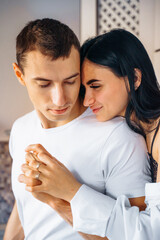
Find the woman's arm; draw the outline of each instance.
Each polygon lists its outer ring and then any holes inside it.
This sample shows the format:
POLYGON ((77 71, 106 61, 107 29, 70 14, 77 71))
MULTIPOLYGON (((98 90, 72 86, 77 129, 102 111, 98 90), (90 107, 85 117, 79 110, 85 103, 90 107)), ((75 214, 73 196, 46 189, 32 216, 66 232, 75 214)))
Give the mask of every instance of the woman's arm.
POLYGON ((85 185, 82 186, 71 201, 71 206, 73 218, 73 226, 75 230, 80 231, 87 233, 93 233, 100 236, 106 236, 114 240, 118 239, 127 240, 158 240, 160 235, 160 183, 155 184, 149 183, 146 186, 146 200, 147 208, 143 211, 140 212, 138 207, 132 207, 127 197, 123 196, 118 197, 117 200, 112 199, 96 191, 85 185), (100 213, 98 218, 97 212, 100 213))
POLYGON ((159 141, 157 141, 157 148, 154 148, 154 158, 158 161, 157 183, 147 183, 145 189, 145 201, 147 206, 144 210, 144 205, 142 208, 132 207, 135 206, 141 206, 141 202, 143 205, 143 199, 134 199, 130 199, 130 203, 126 196, 119 196, 117 200, 112 199, 106 196, 102 195, 94 190, 84 185, 79 189, 71 201, 71 206, 73 217, 73 227, 77 230, 82 231, 88 233, 92 232, 93 233, 102 236, 106 236, 114 240, 118 239, 129 240, 158 240, 160 237, 160 171, 160 162, 159 145, 159 141), (101 217, 99 220, 96 213, 97 212, 101 213, 101 217), (112 209, 111 212, 107 209, 112 209), (114 206, 112 205, 114 200, 114 206), (98 199, 97 201, 94 199, 98 199), (84 204, 80 204, 83 202, 84 204))

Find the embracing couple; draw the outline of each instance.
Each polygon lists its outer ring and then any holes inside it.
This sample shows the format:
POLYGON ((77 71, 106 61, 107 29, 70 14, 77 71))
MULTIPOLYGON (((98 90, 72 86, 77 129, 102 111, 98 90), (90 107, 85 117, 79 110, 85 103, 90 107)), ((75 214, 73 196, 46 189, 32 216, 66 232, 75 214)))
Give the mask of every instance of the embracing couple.
POLYGON ((17 63, 13 63, 14 72, 20 83, 25 86, 35 110, 16 120, 11 131, 10 142, 10 152, 13 159, 12 174, 12 185, 15 198, 15 204, 6 228, 4 240, 18 239, 35 240, 72 240, 87 239, 96 240, 100 239, 125 240, 158 240, 160 235, 160 186, 159 182, 160 176, 158 163, 160 156, 158 144, 160 140, 160 89, 149 57, 141 42, 132 34, 122 29, 116 29, 88 40, 81 47, 77 38, 71 29, 58 21, 46 18, 29 22, 18 35, 16 41, 16 51, 17 63))

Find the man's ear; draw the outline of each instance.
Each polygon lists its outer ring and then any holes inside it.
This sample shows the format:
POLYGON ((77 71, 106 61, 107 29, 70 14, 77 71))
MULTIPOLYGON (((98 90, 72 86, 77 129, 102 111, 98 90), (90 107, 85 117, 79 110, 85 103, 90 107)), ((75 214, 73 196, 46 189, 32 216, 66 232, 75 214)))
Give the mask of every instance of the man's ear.
POLYGON ((137 68, 135 68, 134 70, 135 72, 135 74, 134 85, 136 91, 139 87, 141 83, 142 78, 142 74, 140 70, 137 68))
POLYGON ((16 63, 11 64, 13 65, 13 67, 15 74, 17 78, 21 85, 22 84, 24 87, 25 85, 24 77, 19 67, 16 63))

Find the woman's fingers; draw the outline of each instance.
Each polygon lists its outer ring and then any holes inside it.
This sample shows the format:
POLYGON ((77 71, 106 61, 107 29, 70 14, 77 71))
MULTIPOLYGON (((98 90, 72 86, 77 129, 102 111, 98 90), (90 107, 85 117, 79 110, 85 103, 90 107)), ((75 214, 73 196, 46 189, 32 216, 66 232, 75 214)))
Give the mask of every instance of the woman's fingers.
POLYGON ((51 155, 51 157, 44 152, 42 152, 37 155, 39 160, 41 161, 39 162, 42 162, 46 164, 47 166, 51 167, 54 166, 52 165, 56 163, 57 165, 57 162, 60 166, 60 162, 53 157, 51 155))
POLYGON ((20 176, 19 174, 18 181, 27 185, 28 186, 35 186, 40 185, 43 183, 41 181, 33 178, 30 178, 26 176, 23 174, 21 174, 20 176))
POLYGON ((44 192, 52 196, 63 199, 69 202, 73 197, 81 185, 74 177, 70 171, 61 163, 47 152, 43 146, 39 144, 32 144, 34 145, 29 145, 26 149, 27 154, 26 157, 26 161, 29 165, 26 164, 22 165, 22 170, 26 176, 31 178, 34 179, 36 178, 42 181, 42 184, 39 186, 28 185, 27 183, 26 190, 33 193, 34 192, 44 192), (38 163, 40 162, 41 164, 38 163), (38 172, 37 170, 38 167, 38 172))
POLYGON ((35 161, 34 153, 33 155, 31 152, 27 152, 25 156, 26 163, 28 163, 28 164, 33 161, 35 161))
POLYGON ((39 161, 44 163, 44 164, 52 166, 51 165, 51 164, 56 162, 57 163, 62 166, 64 166, 64 165, 51 155, 42 145, 38 144, 34 144, 30 145, 25 149, 27 153, 29 153, 31 154, 26 156, 28 156, 32 155, 32 157, 30 157, 30 161, 32 159, 39 160, 39 161))
POLYGON ((45 163, 41 162, 39 158, 34 154, 30 152, 27 152, 25 156, 26 163, 30 166, 35 169, 39 169, 39 168, 41 164, 46 165, 45 163))
MULTIPOLYGON (((46 163, 45 165, 44 163, 39 160, 37 156, 35 157, 33 153, 26 153, 26 157, 25 157, 27 165, 34 170, 41 171, 39 172, 43 172, 45 173, 47 169, 46 163)), ((26 165, 21 165, 24 166, 26 165)))
POLYGON ((23 164, 21 167, 21 169, 26 177, 31 178, 37 180, 43 181, 43 173, 39 171, 35 170, 26 164, 23 164))
POLYGON ((26 190, 30 192, 43 192, 43 188, 42 185, 36 186, 30 186, 26 185, 25 190, 26 190))
POLYGON ((40 144, 32 144, 28 146, 25 150, 27 152, 32 152, 36 154, 41 153, 42 153, 42 152, 46 154, 50 157, 52 157, 52 155, 40 144))

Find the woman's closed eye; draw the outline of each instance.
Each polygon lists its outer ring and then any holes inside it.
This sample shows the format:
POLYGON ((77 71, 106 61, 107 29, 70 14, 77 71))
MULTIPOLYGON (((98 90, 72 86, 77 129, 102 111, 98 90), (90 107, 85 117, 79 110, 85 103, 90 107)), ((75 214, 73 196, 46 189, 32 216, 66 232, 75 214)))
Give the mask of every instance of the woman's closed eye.
POLYGON ((90 88, 100 88, 100 85, 98 85, 92 84, 94 85, 90 85, 90 88))

